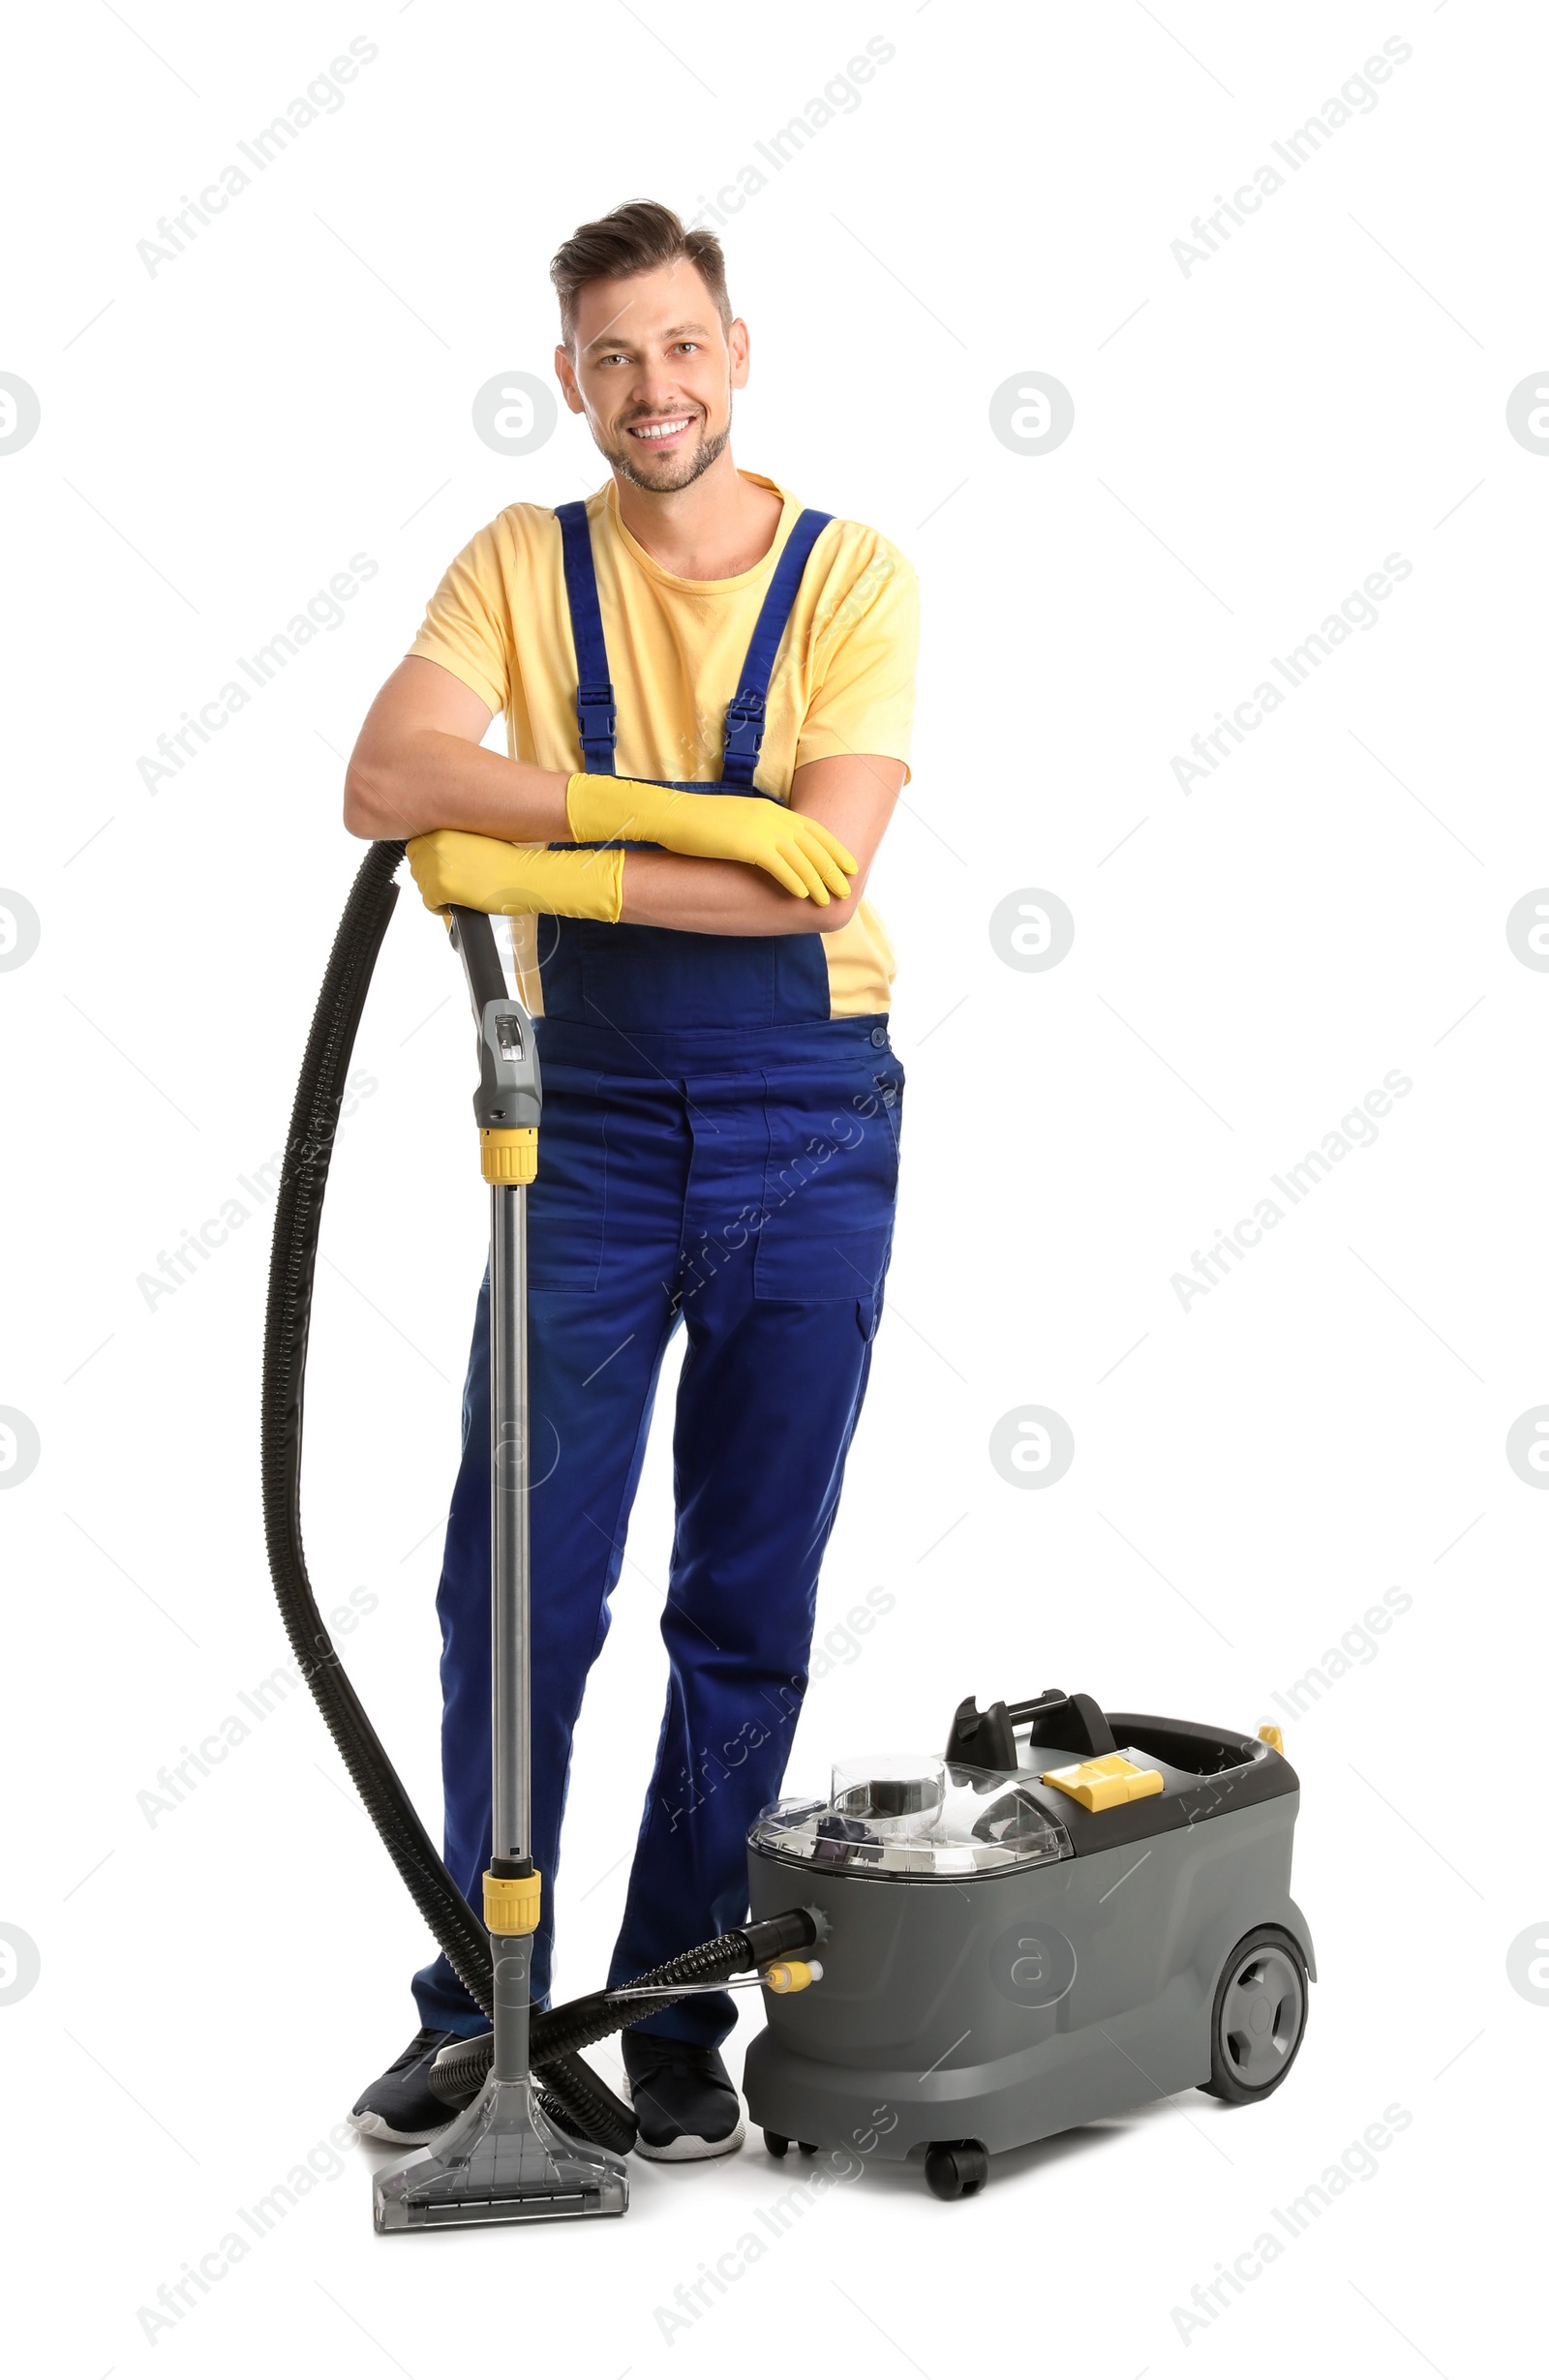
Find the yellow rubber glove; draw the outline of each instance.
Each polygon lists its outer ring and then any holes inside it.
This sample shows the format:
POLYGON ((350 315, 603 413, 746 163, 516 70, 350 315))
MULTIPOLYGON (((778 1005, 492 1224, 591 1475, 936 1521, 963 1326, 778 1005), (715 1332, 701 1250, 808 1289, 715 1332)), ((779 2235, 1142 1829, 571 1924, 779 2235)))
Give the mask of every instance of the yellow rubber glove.
POLYGON ((617 837, 656 844, 678 855, 742 861, 764 868, 786 891, 827 906, 831 895, 846 899, 860 863, 830 830, 816 821, 760 796, 685 793, 636 780, 578 771, 567 780, 566 813, 572 834, 579 843, 607 842, 617 837))
POLYGON ((624 854, 621 851, 552 850, 540 845, 514 844, 460 830, 441 829, 412 839, 407 846, 411 872, 427 908, 441 915, 453 904, 491 914, 518 915, 544 914, 617 923, 622 908, 624 854))

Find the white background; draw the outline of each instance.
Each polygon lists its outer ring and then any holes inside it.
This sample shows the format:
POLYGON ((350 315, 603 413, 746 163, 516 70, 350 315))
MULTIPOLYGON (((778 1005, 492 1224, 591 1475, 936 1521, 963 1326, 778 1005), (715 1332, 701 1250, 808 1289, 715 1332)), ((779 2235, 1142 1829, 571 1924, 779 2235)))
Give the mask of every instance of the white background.
MULTIPOLYGON (((27 2370, 410 2373, 517 2355, 594 2379, 747 2362, 949 2379, 966 2361, 1117 2376, 1172 2368, 1476 2373, 1516 2349, 1549 2012, 1507 1981, 1507 1945, 1547 1917, 1537 1701, 1546 1502, 1506 1464, 1507 1427, 1543 1399, 1543 976, 1507 949, 1506 913, 1547 879, 1540 726, 1546 463, 1507 434, 1507 394, 1547 363, 1540 226, 1546 28, 1530 6, 971 8, 268 7, 68 3, 12 23, 6 107, 8 295, 1 363, 39 394, 39 434, 0 462, 9 716, 1 877, 41 918, 37 955, 2 978, 11 1200, 0 1401, 32 1419, 42 1460, 0 1502, 8 1575, 5 1920, 39 1945, 42 1979, 1 2010, 13 2361, 27 2370), (257 1389, 269 1209, 236 1188, 279 1145, 325 946, 359 855, 338 824, 343 756, 449 556, 507 500, 563 501, 601 477, 579 422, 518 461, 477 441, 471 400, 494 374, 551 370, 550 253, 578 221, 642 193, 692 211, 878 34, 896 53, 726 230, 733 297, 753 330, 738 459, 889 533, 920 567, 926 618, 914 777, 872 885, 901 952, 895 1037, 909 1072, 904 1187, 888 1317, 822 1591, 822 1632, 879 1582, 896 1606, 812 1686, 790 1779, 822 1785, 832 1755, 941 1736, 957 1699, 1082 1687, 1106 1702, 1249 1728, 1278 1718, 1304 1784, 1294 1880, 1322 1969, 1299 2067, 1270 2104, 1237 2114, 1195 2094, 1001 2160, 980 2199, 943 2208, 911 2171, 840 2187, 669 2344, 655 2315, 789 2184, 761 2149, 687 2173, 640 2167, 624 2223, 378 2242, 361 2150, 149 2346, 137 2314, 316 2146, 407 2035, 422 1935, 308 1704, 294 1696, 154 1825, 137 1798, 283 1659, 258 1525, 257 1389), (380 51, 346 95, 175 259, 148 273, 136 248, 359 34, 380 51), (359 552, 378 574, 270 687, 154 796, 136 765, 359 552), (1396 552, 1412 575, 1242 748, 1185 795, 1169 764, 1396 552), (1413 1090, 1224 1281, 1184 1309, 1170 1281, 1394 1069, 1413 1090), (1170 248, 1395 34, 1413 55, 1229 243, 1185 275, 1170 248), (1171 2314, 1395 2101, 1413 2121, 1302 2240, 1186 2340, 1171 2314), (1025 887, 1056 890, 1077 919, 1074 950, 1047 974, 1005 966, 987 937, 995 904, 1025 887), (1030 1402, 1067 1418, 1077 1458, 1054 1488, 1018 1492, 988 1462, 994 1422, 1030 1402), (1070 388, 1076 428, 1052 454, 1013 453, 989 430, 992 392, 1030 370, 1070 388), (254 1211, 195 1280, 149 1309, 137 1278, 234 1194, 254 1211), (1412 1603, 1294 1722, 1277 1701, 1394 1586, 1412 1603)), ((344 1650, 421 1808, 438 1817, 435 1581, 485 1214, 470 1149, 471 1033, 440 931, 402 903, 358 1043, 374 1088, 343 1130, 319 1269, 304 1509, 323 1603, 378 1598, 344 1650)), ((602 1974, 658 1718, 669 1491, 659 1429, 581 1735, 561 1897, 563 1991, 602 1974)))

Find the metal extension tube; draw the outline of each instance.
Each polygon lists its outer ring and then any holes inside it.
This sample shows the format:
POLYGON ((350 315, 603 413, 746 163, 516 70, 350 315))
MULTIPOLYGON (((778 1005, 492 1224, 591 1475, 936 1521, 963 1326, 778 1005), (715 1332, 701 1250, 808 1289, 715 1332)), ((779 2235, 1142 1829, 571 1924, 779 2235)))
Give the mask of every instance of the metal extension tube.
POLYGON ((378 2174, 374 2193, 377 2229, 434 2228, 623 2213, 629 2193, 623 2161, 606 2151, 571 2140, 537 2102, 530 2068, 532 1938, 537 1924, 540 1883, 533 1870, 531 1840, 529 1411, 527 1359, 526 1186, 534 1169, 541 1096, 532 1021, 507 988, 489 918, 460 910, 453 912, 452 937, 465 962, 479 1039, 480 1085, 473 1100, 490 1200, 490 1390, 492 1737, 492 1857, 484 1887, 493 1974, 493 2061, 480 2095, 431 2143, 378 2174))

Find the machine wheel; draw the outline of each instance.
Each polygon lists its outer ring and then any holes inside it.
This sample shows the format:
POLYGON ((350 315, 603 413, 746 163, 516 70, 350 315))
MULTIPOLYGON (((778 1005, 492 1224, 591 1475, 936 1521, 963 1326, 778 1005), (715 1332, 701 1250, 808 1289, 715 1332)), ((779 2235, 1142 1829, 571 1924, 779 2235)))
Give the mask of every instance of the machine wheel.
POLYGON ((1284 2080, 1299 2049, 1308 2011, 1307 1971, 1303 1954, 1291 1936, 1279 1926, 1261 1926, 1246 1935, 1230 1955, 1217 1988, 1211 2019, 1211 2075, 1200 2088, 1229 2104, 1246 2104, 1265 2098, 1284 2080))
POLYGON ((790 2145, 788 2137, 766 2128, 763 2132, 764 2144, 768 2153, 775 2158, 784 2158, 788 2152, 790 2145))
POLYGON ((811 2156, 818 2154, 817 2145, 809 2142, 800 2141, 796 2144, 802 2155, 811 2156))
POLYGON ((975 2195, 988 2178, 988 2154, 982 2142, 970 2141, 930 2143, 926 2159, 926 2181, 933 2194, 945 2201, 975 2195))

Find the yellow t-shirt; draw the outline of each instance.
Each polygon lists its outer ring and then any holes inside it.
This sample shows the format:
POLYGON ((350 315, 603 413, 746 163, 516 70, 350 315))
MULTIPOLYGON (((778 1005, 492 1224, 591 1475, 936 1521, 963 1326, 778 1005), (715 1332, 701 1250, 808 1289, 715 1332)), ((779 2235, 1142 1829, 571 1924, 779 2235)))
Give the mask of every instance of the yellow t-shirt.
MULTIPOLYGON (((776 559, 803 506, 797 497, 755 473, 745 475, 781 496, 783 510, 773 547, 754 568, 726 580, 691 581, 663 570, 623 525, 612 480, 588 500, 600 607, 616 697, 618 773, 655 780, 714 780, 719 774, 725 715, 776 559)), ((859 523, 835 519, 822 531, 808 561, 772 676, 756 787, 786 800, 795 768, 817 758, 858 752, 908 761, 918 627, 917 583, 911 565, 885 538, 859 523)), ((564 586, 560 527, 551 509, 519 502, 478 532, 447 569, 410 651, 444 667, 505 718, 510 756, 555 771, 582 765, 575 708, 576 663, 564 586)), ((824 938, 834 1016, 886 1011, 896 962, 882 920, 864 900, 847 925, 824 938)), ((536 1001, 535 936, 530 919, 516 941, 526 990, 536 1001)))

